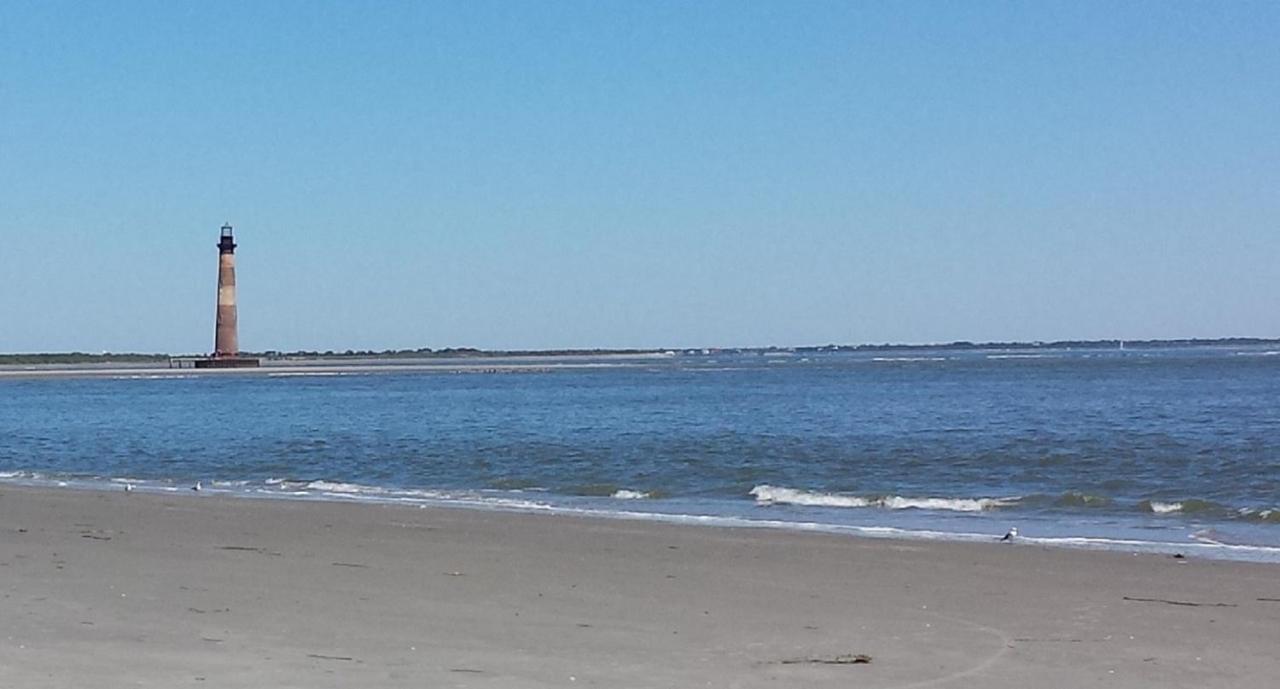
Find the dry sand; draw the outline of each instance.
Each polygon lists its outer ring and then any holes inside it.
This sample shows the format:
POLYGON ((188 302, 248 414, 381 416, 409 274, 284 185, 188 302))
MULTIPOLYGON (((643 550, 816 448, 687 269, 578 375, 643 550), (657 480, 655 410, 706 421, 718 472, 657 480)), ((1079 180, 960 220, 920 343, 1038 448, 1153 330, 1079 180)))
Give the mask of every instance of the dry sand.
POLYGON ((448 509, 6 487, 0 489, 0 684, 7 687, 976 687, 1271 687, 1280 675, 1280 566, 1014 546, 863 540, 844 536, 448 509), (833 663, 856 653, 871 656, 866 664, 833 663))

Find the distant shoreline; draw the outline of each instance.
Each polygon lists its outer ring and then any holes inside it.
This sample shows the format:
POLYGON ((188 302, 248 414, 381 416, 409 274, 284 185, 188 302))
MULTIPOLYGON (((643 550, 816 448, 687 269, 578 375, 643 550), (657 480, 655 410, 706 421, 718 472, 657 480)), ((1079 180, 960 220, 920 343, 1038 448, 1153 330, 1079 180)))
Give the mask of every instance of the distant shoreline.
POLYGON ((196 369, 168 366, 168 360, 123 363, 105 362, 70 364, 50 364, 0 365, 0 380, 18 378, 127 378, 131 379, 204 377, 211 376, 250 376, 275 377, 362 375, 384 373, 489 374, 544 373, 556 370, 585 369, 638 365, 638 362, 616 361, 620 358, 643 360, 645 356, 625 357, 600 355, 592 357, 526 357, 517 361, 509 359, 442 359, 436 360, 414 359, 354 359, 345 360, 297 359, 264 361, 261 367, 196 369))
MULTIPOLYGON (((991 341, 985 342, 957 341, 942 343, 899 343, 746 347, 698 347, 623 349, 484 350, 472 348, 373 350, 318 351, 314 350, 244 352, 243 356, 260 358, 266 362, 310 362, 315 363, 365 361, 446 360, 485 358, 529 358, 616 357, 722 353, 739 354, 782 352, 806 353, 904 351, 966 351, 996 349, 1156 349, 1221 346, 1280 346, 1280 338, 1230 337, 1226 338, 1201 338, 1122 340, 991 341)), ((46 352, 0 354, 0 366, 45 366, 99 364, 159 364, 181 358, 201 358, 204 354, 46 352)))

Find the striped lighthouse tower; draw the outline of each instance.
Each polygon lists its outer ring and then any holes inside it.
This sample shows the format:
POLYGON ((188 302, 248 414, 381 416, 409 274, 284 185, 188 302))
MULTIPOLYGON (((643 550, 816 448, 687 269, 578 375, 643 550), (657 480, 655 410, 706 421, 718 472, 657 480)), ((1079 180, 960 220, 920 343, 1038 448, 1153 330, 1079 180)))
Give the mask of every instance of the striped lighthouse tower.
POLYGON ((232 226, 228 223, 222 226, 219 244, 219 262, 215 335, 214 358, 235 358, 239 353, 237 317, 235 262, 235 245, 232 226))
POLYGON ((235 258, 236 245, 232 227, 229 223, 222 225, 219 244, 219 262, 214 351, 211 358, 196 362, 196 368, 224 368, 257 367, 259 363, 258 359, 241 357, 238 339, 238 327, 235 258))

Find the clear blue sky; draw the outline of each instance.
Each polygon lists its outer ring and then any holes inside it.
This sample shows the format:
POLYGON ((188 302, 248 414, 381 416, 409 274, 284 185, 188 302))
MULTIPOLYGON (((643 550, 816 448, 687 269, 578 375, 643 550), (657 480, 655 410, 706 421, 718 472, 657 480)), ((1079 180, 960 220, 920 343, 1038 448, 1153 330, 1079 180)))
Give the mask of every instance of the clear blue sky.
POLYGON ((244 2, 64 3, 10 0, 0 13, 0 351, 85 350, 199 352, 212 348, 218 225, 231 220, 239 237, 241 343, 246 349, 434 347, 534 348, 751 345, 1015 339, 1280 335, 1280 3, 517 2, 395 3, 244 2))

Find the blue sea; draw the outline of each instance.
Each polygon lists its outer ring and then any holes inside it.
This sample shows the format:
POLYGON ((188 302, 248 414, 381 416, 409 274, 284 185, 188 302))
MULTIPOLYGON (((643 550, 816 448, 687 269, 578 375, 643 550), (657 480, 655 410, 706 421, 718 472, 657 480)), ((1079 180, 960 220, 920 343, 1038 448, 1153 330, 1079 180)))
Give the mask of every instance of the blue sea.
POLYGON ((1280 352, 1262 347, 1202 347, 1185 349, 912 351, 837 353, 678 353, 669 356, 457 362, 406 367, 354 366, 212 373, 155 369, 50 377, 0 376, 0 484, 26 484, 167 491, 197 499, 214 492, 261 498, 359 501, 575 514, 737 526, 842 532, 857 536, 991 541, 1016 525, 1020 542, 1280 562, 1280 352))

